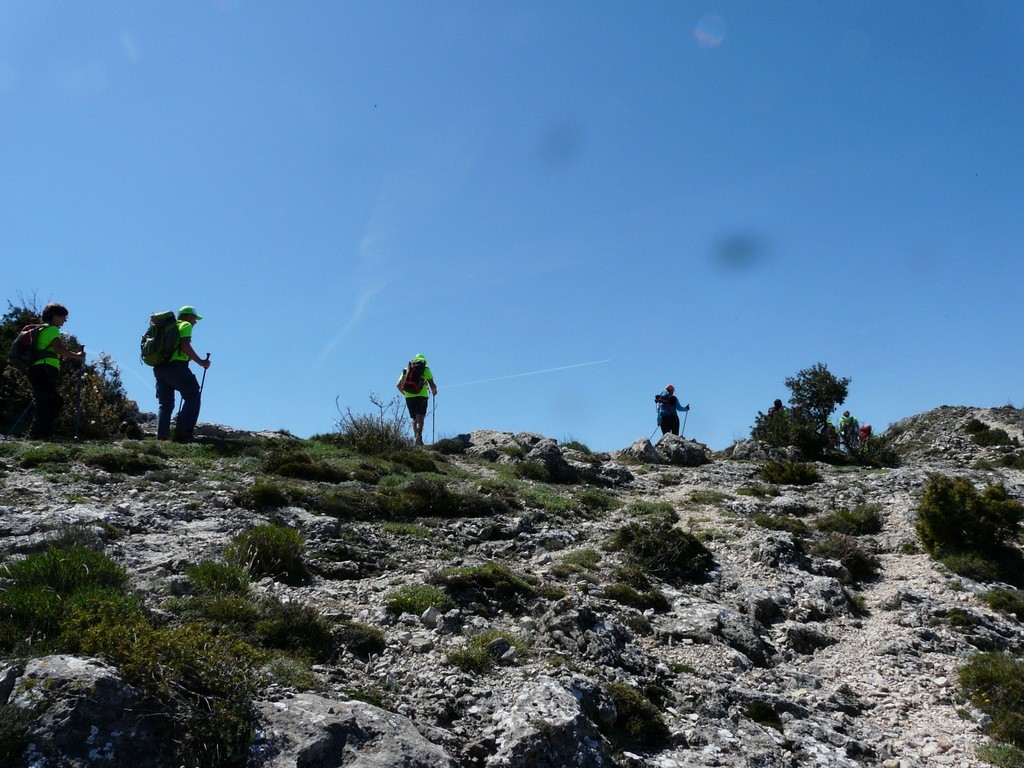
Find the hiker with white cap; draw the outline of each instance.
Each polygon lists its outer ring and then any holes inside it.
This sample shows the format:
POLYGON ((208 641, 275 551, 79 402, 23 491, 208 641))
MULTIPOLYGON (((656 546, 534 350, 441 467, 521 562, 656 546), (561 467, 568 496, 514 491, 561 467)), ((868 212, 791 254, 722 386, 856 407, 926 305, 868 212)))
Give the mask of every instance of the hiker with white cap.
POLYGON ((670 383, 661 394, 654 396, 657 409, 657 421, 663 435, 670 432, 674 435, 680 435, 680 424, 678 412, 688 412, 690 408, 689 404, 682 406, 675 394, 675 387, 670 383))

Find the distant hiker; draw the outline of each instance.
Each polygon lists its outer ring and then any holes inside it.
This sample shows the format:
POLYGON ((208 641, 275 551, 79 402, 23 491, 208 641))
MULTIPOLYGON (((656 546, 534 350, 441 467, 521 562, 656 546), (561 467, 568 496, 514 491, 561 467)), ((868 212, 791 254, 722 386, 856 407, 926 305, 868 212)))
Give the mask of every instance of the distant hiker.
POLYGON ((156 383, 156 394, 159 404, 157 428, 157 440, 172 440, 176 442, 191 442, 194 438, 194 431, 201 407, 200 384, 189 368, 189 360, 194 361, 205 370, 210 366, 209 354, 205 360, 195 352, 191 343, 193 327, 202 318, 191 305, 187 305, 180 308, 175 324, 178 339, 166 361, 153 366, 156 383), (170 426, 175 403, 175 391, 181 394, 182 404, 172 436, 170 426))
POLYGON ((856 418, 855 419, 848 410, 843 412, 839 422, 839 434, 842 444, 848 452, 855 452, 859 446, 859 424, 856 418))
POLYGON ((67 320, 69 312, 67 308, 57 303, 50 303, 44 308, 41 317, 43 327, 27 327, 22 331, 35 335, 34 347, 36 360, 30 364, 26 372, 32 388, 36 404, 29 435, 33 439, 50 439, 54 433, 56 420, 65 402, 58 392, 60 364, 60 357, 84 362, 86 356, 84 351, 72 353, 64 344, 60 335, 60 329, 67 320))
POLYGON ((405 367, 396 385, 398 389, 403 395, 412 421, 416 445, 423 445, 422 433, 429 404, 429 393, 436 397, 437 389, 432 373, 427 365, 426 358, 421 354, 417 354, 405 367))
POLYGON ((865 451, 867 450, 872 434, 872 427, 869 423, 864 425, 860 426, 858 436, 861 449, 865 451))
POLYGON ((786 411, 781 399, 776 399, 774 402, 772 407, 768 409, 767 416, 770 420, 775 415, 785 415, 786 411))
POLYGON ((689 412, 690 405, 682 406, 675 394, 675 389, 673 385, 669 384, 662 393, 655 396, 655 400, 657 411, 657 421, 663 435, 670 432, 674 435, 680 435, 680 424, 678 412, 689 412))

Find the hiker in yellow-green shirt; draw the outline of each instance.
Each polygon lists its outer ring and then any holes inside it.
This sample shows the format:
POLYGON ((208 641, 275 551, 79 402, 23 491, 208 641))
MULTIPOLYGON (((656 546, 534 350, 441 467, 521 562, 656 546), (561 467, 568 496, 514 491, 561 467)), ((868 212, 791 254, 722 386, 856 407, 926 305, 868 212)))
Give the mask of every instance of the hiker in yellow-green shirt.
POLYGON ((417 354, 409 363, 403 371, 396 385, 399 391, 404 395, 409 413, 412 419, 416 445, 423 445, 422 434, 426 415, 428 410, 429 399, 428 390, 431 395, 437 396, 437 388, 432 374, 426 363, 426 358, 421 354, 417 354))
POLYGON ((60 413, 64 402, 58 390, 61 357, 84 362, 86 356, 84 350, 76 353, 66 348, 60 335, 60 330, 67 320, 69 313, 68 308, 56 303, 50 303, 43 309, 41 321, 48 326, 39 331, 35 346, 42 356, 28 368, 27 375, 33 390, 36 405, 29 435, 33 439, 50 439, 54 433, 56 420, 60 413))
POLYGON ((156 393, 159 405, 157 428, 157 440, 171 439, 176 442, 191 442, 194 438, 194 430, 199 416, 201 404, 201 385, 189 368, 189 362, 193 361, 205 370, 210 366, 209 356, 204 360, 192 348, 191 341, 194 325, 202 318, 190 304, 179 309, 177 320, 179 343, 167 362, 154 366, 153 370, 156 382, 156 393), (183 400, 172 436, 170 427, 175 401, 175 392, 179 392, 183 400))

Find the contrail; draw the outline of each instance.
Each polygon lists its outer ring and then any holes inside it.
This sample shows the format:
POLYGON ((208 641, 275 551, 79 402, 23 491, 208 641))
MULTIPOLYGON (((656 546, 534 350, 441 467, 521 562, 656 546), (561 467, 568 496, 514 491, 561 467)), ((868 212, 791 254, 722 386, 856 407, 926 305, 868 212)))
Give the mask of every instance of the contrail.
POLYGON ((455 384, 453 385, 447 385, 446 389, 480 384, 553 372, 570 369, 609 363, 610 359, 602 360, 570 365, 528 372, 514 374, 455 384))

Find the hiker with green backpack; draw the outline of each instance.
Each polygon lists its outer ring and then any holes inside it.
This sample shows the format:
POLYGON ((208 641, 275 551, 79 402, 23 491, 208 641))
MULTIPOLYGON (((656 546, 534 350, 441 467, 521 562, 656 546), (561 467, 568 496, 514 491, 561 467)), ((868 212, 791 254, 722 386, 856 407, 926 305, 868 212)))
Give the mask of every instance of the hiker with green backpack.
POLYGON ((66 347, 60 335, 60 329, 66 322, 70 311, 61 304, 49 303, 43 310, 40 324, 31 324, 22 329, 11 348, 10 358, 13 363, 24 370, 33 390, 35 410, 29 432, 29 438, 48 440, 54 435, 56 420, 62 409, 64 401, 58 390, 61 357, 82 362, 86 359, 85 351, 73 352, 66 347))
POLYGON ((429 393, 436 397, 437 389, 433 376, 427 364, 426 358, 421 354, 417 354, 404 369, 396 385, 398 389, 403 395, 412 421, 416 445, 423 445, 422 433, 429 403, 429 393))
POLYGON ((202 318, 190 304, 180 308, 176 319, 173 312, 156 313, 150 317, 150 325, 142 339, 140 352, 144 363, 153 366, 158 404, 157 439, 190 442, 194 439, 194 431, 199 415, 201 403, 201 385, 189 368, 189 361, 194 361, 205 370, 210 366, 209 353, 204 360, 194 350, 191 343, 193 327, 202 318), (182 404, 172 436, 170 426, 175 403, 175 392, 181 393, 182 404))

